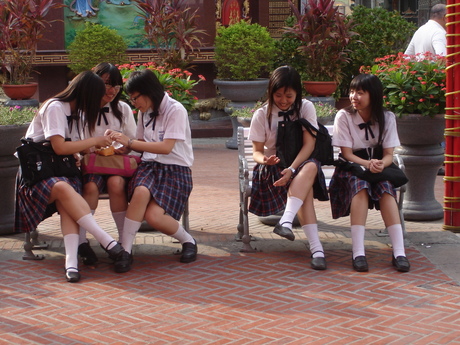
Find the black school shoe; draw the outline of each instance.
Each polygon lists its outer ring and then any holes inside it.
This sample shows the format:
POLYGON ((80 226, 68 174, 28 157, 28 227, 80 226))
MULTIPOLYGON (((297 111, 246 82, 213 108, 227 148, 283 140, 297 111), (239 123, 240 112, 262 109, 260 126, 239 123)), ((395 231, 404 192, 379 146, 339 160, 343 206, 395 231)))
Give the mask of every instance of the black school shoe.
POLYGON ((314 258, 313 255, 318 252, 325 253, 322 251, 317 251, 311 255, 311 267, 315 270, 326 270, 327 268, 326 260, 325 257, 318 257, 314 258))
POLYGON ((65 269, 65 275, 67 282, 78 282, 81 278, 81 276, 77 268, 71 267, 69 267, 65 269), (69 271, 70 269, 77 270, 76 272, 74 271, 69 271))
POLYGON ((395 258, 396 257, 392 256, 392 264, 396 269, 397 271, 402 272, 408 272, 410 269, 410 264, 406 256, 399 256, 395 258))
POLYGON ((273 231, 274 233, 291 241, 293 241, 295 240, 295 236, 291 229, 284 227, 279 223, 277 223, 273 231))
POLYGON ((367 260, 365 256, 358 256, 354 259, 352 259, 352 262, 354 270, 358 272, 367 272, 368 270, 368 265, 367 260))
POLYGON ((180 262, 185 263, 189 263, 195 261, 197 257, 197 245, 195 240, 195 243, 187 242, 182 244, 182 253, 180 258, 180 262))
POLYGON ((95 265, 98 261, 98 259, 95 253, 89 244, 89 242, 84 242, 79 245, 78 250, 78 254, 82 259, 84 265, 91 266, 95 265))
POLYGON ((124 250, 124 248, 118 243, 110 249, 106 248, 112 243, 117 241, 113 240, 106 246, 105 250, 108 254, 110 259, 114 260, 114 268, 115 272, 119 273, 123 273, 128 272, 131 268, 131 266, 133 259, 131 254, 124 250))

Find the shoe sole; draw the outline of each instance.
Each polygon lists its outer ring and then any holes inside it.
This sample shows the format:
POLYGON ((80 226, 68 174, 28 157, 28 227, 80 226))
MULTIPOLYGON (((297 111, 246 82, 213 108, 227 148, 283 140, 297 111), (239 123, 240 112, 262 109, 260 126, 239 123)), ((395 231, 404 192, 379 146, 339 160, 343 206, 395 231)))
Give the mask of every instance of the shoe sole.
POLYGON ((117 273, 125 273, 131 270, 131 267, 123 267, 119 268, 115 267, 114 270, 117 273))

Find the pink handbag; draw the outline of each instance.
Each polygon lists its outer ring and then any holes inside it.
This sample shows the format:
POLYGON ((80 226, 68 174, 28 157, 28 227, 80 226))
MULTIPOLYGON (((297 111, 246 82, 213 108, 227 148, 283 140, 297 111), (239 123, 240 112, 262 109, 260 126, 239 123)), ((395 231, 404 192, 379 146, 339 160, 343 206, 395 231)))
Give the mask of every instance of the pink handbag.
POLYGON ((117 176, 131 177, 137 169, 138 165, 141 161, 140 157, 133 155, 118 155, 118 154, 107 156, 99 155, 95 153, 91 153, 83 156, 81 164, 83 174, 119 175, 117 176))

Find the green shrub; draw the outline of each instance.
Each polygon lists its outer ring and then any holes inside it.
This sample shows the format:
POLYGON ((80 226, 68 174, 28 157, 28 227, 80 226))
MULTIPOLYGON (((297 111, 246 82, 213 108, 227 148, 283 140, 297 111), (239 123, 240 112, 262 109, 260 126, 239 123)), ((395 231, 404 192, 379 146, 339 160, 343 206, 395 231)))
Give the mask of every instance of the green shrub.
POLYGON ((388 11, 382 8, 368 8, 364 6, 355 6, 349 18, 354 24, 354 31, 360 35, 353 37, 353 42, 349 45, 351 62, 347 67, 345 73, 346 77, 343 81, 341 89, 344 96, 348 95, 348 86, 352 78, 358 74, 361 66, 366 66, 373 65, 376 58, 400 52, 405 50, 416 28, 416 25, 406 20, 396 11, 388 11))
POLYGON ((267 28, 263 27, 256 23, 250 24, 244 21, 225 27, 220 27, 217 31, 217 35, 215 39, 215 62, 217 69, 217 76, 219 79, 240 80, 247 80, 256 79, 267 74, 273 68, 274 44, 274 40, 270 35, 267 28))
POLYGON ((75 40, 68 46, 70 63, 69 65, 70 69, 77 74, 85 70, 89 70, 101 62, 108 62, 114 64, 122 64, 128 62, 126 54, 127 45, 122 36, 117 33, 117 31, 101 25, 87 22, 84 29, 76 33, 75 40))

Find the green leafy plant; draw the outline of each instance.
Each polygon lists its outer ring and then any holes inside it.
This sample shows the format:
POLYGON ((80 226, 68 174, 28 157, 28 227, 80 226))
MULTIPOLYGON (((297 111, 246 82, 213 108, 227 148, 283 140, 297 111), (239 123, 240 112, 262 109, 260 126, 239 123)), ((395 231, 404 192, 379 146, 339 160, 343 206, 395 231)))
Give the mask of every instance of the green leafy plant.
POLYGON ((113 64, 122 64, 128 62, 126 54, 127 45, 122 36, 117 33, 117 31, 101 25, 87 22, 84 29, 77 32, 74 41, 68 46, 70 63, 69 65, 70 69, 77 74, 83 71, 91 69, 99 63, 104 62, 109 62, 113 64))
POLYGON ((38 108, 31 107, 9 106, 0 105, 0 125, 22 125, 31 122, 33 118, 37 112, 38 108))
MULTIPOLYGON (((275 48, 274 68, 285 65, 289 65, 296 69, 301 76, 302 80, 306 80, 306 66, 300 51, 299 50, 299 46, 303 43, 298 39, 297 39, 293 33, 283 32, 280 39, 275 41, 275 48)), ((293 27, 295 23, 295 17, 289 16, 284 23, 286 27, 293 27)))
POLYGON ((48 29, 55 20, 49 20, 45 18, 51 9, 62 7, 63 5, 53 0, 16 0, 12 1, 0 1, 0 65, 5 73, 4 76, 4 83, 17 85, 21 84, 25 84, 30 80, 33 69, 33 63, 36 54, 37 44, 43 37, 44 32, 48 29))
POLYGON ((255 23, 251 24, 243 20, 227 27, 223 27, 218 28, 215 40, 215 64, 217 68, 217 78, 221 79, 242 81, 256 79, 265 75, 272 69, 274 52, 275 47, 274 40, 270 35, 267 29, 255 23))
POLYGON ((319 118, 333 118, 337 112, 337 109, 333 106, 328 103, 316 102, 314 102, 314 104, 316 112, 316 116, 319 118))
POLYGON ((140 71, 145 69, 149 69, 153 71, 165 89, 169 96, 180 102, 187 110, 189 113, 198 99, 193 94, 194 92, 193 87, 197 85, 200 82, 205 80, 204 76, 199 75, 197 80, 192 79, 192 72, 178 68, 170 69, 160 66, 153 62, 142 64, 127 64, 119 65, 118 67, 122 75, 124 82, 128 79, 132 72, 136 71, 140 71))
POLYGON ((444 113, 446 104, 445 93, 445 85, 446 77, 445 72, 446 60, 444 57, 427 54, 423 55, 406 55, 400 53, 396 55, 390 55, 376 59, 376 63, 372 66, 362 67, 360 72, 373 74, 379 77, 382 82, 384 89, 384 105, 400 117, 406 114, 421 114, 425 116, 432 116, 444 113))
POLYGON ((232 107, 230 108, 231 112, 230 116, 235 117, 252 118, 253 115, 255 111, 263 105, 263 102, 259 101, 252 107, 250 107, 244 106, 240 108, 236 108, 232 107))
POLYGON ((289 5, 294 14, 296 21, 293 27, 285 27, 284 32, 291 34, 302 43, 297 49, 301 52, 306 70, 306 77, 308 81, 335 81, 339 83, 342 77, 342 69, 350 61, 349 57, 350 51, 348 47, 352 38, 356 33, 352 31, 353 25, 351 20, 346 20, 346 16, 339 12, 333 0, 308 0, 304 10, 304 14, 301 14, 297 7, 289 0, 289 5))
POLYGON ((159 64, 171 68, 179 68, 184 69, 192 62, 191 53, 202 45, 201 36, 206 34, 205 30, 198 29, 196 22, 198 8, 194 11, 186 5, 186 0, 134 0, 141 11, 139 15, 144 21, 145 37, 151 45, 153 51, 159 53, 159 64))
POLYGON ((340 87, 342 95, 347 96, 349 85, 354 76, 358 74, 361 66, 368 66, 373 64, 376 58, 393 54, 397 54, 406 48, 412 36, 416 29, 416 25, 406 20, 396 11, 388 11, 381 7, 371 8, 360 5, 353 8, 351 15, 346 19, 353 21, 354 29, 360 36, 354 36, 349 46, 350 52, 350 64, 346 65, 344 69, 344 78, 340 87))

